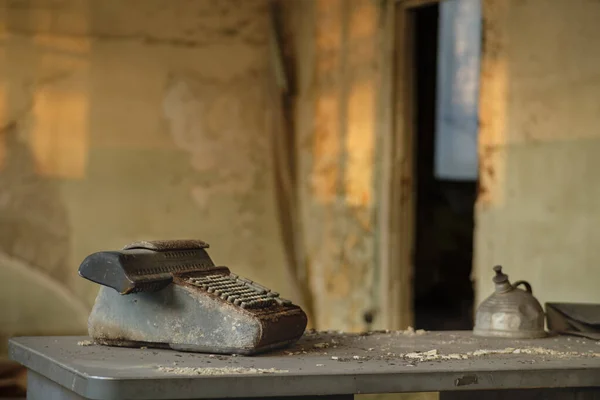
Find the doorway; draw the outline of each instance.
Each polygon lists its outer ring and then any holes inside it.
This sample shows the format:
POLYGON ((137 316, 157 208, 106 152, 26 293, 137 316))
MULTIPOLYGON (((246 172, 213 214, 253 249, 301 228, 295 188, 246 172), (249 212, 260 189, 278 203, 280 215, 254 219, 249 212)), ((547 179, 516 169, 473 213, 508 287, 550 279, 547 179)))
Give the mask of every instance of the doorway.
POLYGON ((473 257, 474 208, 478 184, 475 179, 456 179, 440 173, 435 161, 441 157, 435 152, 446 151, 440 144, 440 88, 449 82, 440 82, 440 76, 444 77, 445 64, 440 64, 440 5, 435 2, 408 9, 412 21, 411 50, 413 89, 412 94, 414 125, 412 130, 413 160, 414 232, 412 260, 413 268, 413 303, 415 328, 429 330, 471 330, 473 325, 473 308, 474 294, 471 276, 473 257))

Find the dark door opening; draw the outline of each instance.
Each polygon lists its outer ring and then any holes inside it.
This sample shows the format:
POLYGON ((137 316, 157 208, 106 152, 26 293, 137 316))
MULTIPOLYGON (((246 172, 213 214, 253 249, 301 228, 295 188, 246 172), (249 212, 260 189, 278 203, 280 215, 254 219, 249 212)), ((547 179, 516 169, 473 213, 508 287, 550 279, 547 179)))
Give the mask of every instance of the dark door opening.
POLYGON ((470 330, 473 325, 472 311, 474 294, 470 277, 473 258, 474 206, 476 194, 476 182, 449 181, 437 179, 434 172, 436 117, 436 89, 437 83, 439 6, 435 4, 413 9, 414 33, 413 54, 415 106, 414 167, 416 204, 413 289, 414 297, 415 327, 428 330, 470 330))

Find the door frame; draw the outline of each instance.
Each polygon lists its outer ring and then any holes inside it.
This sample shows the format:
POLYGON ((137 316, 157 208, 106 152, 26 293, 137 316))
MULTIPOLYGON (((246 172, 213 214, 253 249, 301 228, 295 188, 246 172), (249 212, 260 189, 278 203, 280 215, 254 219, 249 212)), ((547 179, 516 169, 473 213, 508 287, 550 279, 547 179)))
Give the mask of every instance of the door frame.
POLYGON ((438 0, 391 0, 384 3, 385 27, 383 43, 382 66, 382 99, 383 109, 381 133, 382 175, 380 191, 382 195, 379 210, 379 250, 380 278, 379 282, 381 315, 383 320, 379 324, 387 329, 404 329, 414 324, 413 283, 415 228, 415 182, 414 153, 415 122, 414 63, 414 16, 412 12, 416 8, 441 2, 438 0))

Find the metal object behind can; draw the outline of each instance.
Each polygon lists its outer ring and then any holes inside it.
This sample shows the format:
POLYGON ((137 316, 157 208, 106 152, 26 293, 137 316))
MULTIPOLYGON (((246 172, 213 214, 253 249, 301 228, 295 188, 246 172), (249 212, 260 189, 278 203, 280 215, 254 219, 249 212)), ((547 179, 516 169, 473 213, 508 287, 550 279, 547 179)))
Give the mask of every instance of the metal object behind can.
POLYGON ((533 295, 531 285, 525 281, 518 281, 513 284, 510 283, 506 274, 502 273, 502 267, 497 265, 494 269, 496 274, 493 279, 495 286, 495 292, 480 304, 477 310, 473 332, 475 336, 513 338, 517 339, 540 338, 547 335, 544 329, 545 316, 542 306, 533 295), (526 290, 518 288, 522 284, 526 290))

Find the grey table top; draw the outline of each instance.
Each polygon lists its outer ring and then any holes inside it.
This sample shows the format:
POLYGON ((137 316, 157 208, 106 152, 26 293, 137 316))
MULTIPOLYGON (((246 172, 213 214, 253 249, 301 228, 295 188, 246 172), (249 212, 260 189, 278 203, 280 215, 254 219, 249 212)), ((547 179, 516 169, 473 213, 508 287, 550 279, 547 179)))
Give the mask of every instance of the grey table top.
POLYGON ((554 337, 532 340, 485 339, 473 337, 471 332, 428 332, 420 335, 397 332, 361 334, 307 333, 296 345, 283 350, 250 357, 186 353, 169 350, 119 348, 91 345, 87 337, 22 337, 9 340, 10 356, 27 367, 83 396, 96 399, 166 399, 321 395, 433 391, 600 386, 600 342, 572 337, 554 337))

